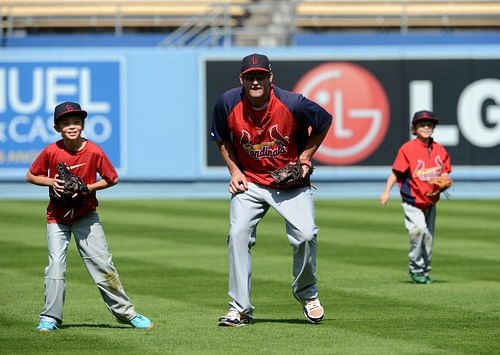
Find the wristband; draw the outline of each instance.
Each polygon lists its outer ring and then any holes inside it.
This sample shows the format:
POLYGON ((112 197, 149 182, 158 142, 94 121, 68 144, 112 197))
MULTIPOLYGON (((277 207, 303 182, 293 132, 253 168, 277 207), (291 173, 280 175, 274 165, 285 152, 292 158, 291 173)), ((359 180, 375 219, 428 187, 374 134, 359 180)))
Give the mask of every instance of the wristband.
POLYGON ((311 170, 313 167, 312 162, 308 160, 300 160, 300 164, 303 165, 307 165, 311 170))

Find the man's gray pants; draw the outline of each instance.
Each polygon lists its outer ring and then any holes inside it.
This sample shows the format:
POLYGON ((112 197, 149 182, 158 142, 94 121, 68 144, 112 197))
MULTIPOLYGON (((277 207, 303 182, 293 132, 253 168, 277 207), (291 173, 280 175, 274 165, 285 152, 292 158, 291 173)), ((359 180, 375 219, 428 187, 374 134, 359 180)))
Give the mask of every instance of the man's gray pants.
POLYGON ((62 325, 63 317, 63 309, 65 298, 65 279, 67 250, 73 233, 78 250, 89 274, 98 288, 107 307, 118 320, 126 322, 135 317, 136 313, 120 282, 119 276, 112 262, 112 257, 109 252, 103 229, 96 211, 94 211, 71 225, 66 225, 48 222, 47 227, 49 258, 49 264, 45 270, 45 307, 40 316, 40 320, 54 322, 58 326, 62 325))
POLYGON ((436 215, 436 207, 434 205, 424 210, 422 210, 405 202, 402 202, 402 206, 405 214, 405 226, 409 233, 410 239, 409 266, 409 271, 413 273, 424 273, 427 277, 431 269, 430 265, 432 257, 434 238, 435 221, 436 215))
POLYGON ((229 303, 232 308, 252 318, 254 308, 250 301, 252 277, 251 247, 256 244, 256 227, 271 206, 286 220, 286 233, 290 244, 293 248, 293 275, 295 279, 292 285, 292 292, 299 301, 316 298, 318 294, 316 283, 316 259, 317 243, 316 236, 319 229, 315 224, 313 195, 310 187, 288 190, 282 190, 249 183, 247 191, 232 196, 230 212, 230 230, 228 238, 229 273, 229 296, 234 300, 229 303))

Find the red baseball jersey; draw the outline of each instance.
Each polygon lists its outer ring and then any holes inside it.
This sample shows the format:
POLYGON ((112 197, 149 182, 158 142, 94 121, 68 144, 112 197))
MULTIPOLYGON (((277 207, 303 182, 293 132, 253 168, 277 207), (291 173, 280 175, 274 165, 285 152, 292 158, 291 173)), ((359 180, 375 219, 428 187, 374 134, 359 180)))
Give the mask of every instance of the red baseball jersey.
MULTIPOLYGON (((84 183, 89 184, 94 184, 97 180, 97 173, 108 182, 112 182, 118 175, 116 171, 104 152, 99 146, 88 140, 84 148, 79 151, 71 151, 66 149, 62 139, 58 142, 48 145, 40 154, 33 163, 30 168, 31 173, 38 176, 46 176, 53 178, 57 171, 57 166, 59 162, 63 162, 70 168, 72 173, 82 178, 84 183)), ((67 214, 69 208, 50 202, 47 208, 47 219, 49 223, 57 223, 69 225, 93 211, 97 209, 98 203, 95 190, 93 191, 88 198, 84 200, 83 204, 75 208, 73 213, 67 214)))
POLYGON ((259 111, 253 110, 242 86, 225 92, 219 99, 214 110, 211 134, 211 139, 217 142, 232 141, 240 168, 244 173, 248 181, 268 186, 276 187, 274 180, 268 172, 287 165, 290 161, 296 161, 303 150, 309 134, 309 130, 315 133, 323 132, 331 124, 332 116, 320 106, 301 95, 281 89, 273 85, 270 92, 270 99, 266 109, 259 111))
POLYGON ((402 198, 406 202, 420 209, 426 209, 439 201, 439 194, 435 196, 426 196, 426 194, 433 191, 434 187, 428 183, 431 179, 439 176, 443 173, 450 173, 452 170, 449 156, 444 147, 437 143, 431 139, 428 145, 418 139, 414 139, 403 144, 399 150, 396 158, 392 167, 393 170, 398 173, 398 182, 402 198))

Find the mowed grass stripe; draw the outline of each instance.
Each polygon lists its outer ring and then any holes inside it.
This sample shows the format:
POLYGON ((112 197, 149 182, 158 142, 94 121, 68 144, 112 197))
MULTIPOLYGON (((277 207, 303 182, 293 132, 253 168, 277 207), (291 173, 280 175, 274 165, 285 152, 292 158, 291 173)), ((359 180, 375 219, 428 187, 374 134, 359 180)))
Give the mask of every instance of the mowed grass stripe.
MULTIPOLYGON (((24 201, 0 204, 0 208, 35 216, 9 233, 0 232, 0 242, 8 248, 1 266, 8 268, 0 275, 12 288, 0 298, 4 306, 0 310, 1 321, 10 325, 0 329, 0 344, 5 352, 39 353, 41 348, 48 353, 142 353, 220 353, 229 344, 249 344, 237 347, 240 353, 285 353, 301 351, 322 354, 348 354, 495 353, 499 347, 500 302, 497 296, 500 292, 497 262, 490 257, 500 250, 485 227, 482 238, 464 239, 467 229, 455 240, 445 233, 451 229, 438 206, 438 227, 433 265, 437 281, 434 285, 412 285, 406 275, 408 240, 399 203, 391 200, 387 206, 380 206, 377 201, 317 201, 316 209, 319 227, 318 274, 321 299, 327 308, 327 316, 323 324, 312 326, 301 315, 300 306, 291 294, 291 252, 281 217, 270 211, 259 226, 257 244, 252 250, 254 265, 254 279, 252 295, 257 321, 253 327, 234 329, 216 327, 216 318, 227 311, 227 244, 229 201, 207 201, 199 203, 195 201, 157 201, 141 201, 137 215, 136 201, 103 201, 99 211, 117 267, 126 290, 139 311, 154 319, 156 326, 152 332, 139 332, 119 326, 105 307, 72 242, 68 263, 68 297, 65 310, 65 328, 57 333, 41 336, 33 331, 43 303, 43 272, 47 259, 44 213, 46 203, 24 201), (143 218, 145 211, 156 218, 143 218), (122 223, 124 218, 135 223, 122 223), (204 223, 206 230, 197 227, 204 223), (210 214, 202 214, 208 207, 210 214)), ((467 202, 448 200, 442 204, 459 204, 461 213, 466 214, 467 202)), ((13 225, 4 219, 20 218, 0 213, 0 227, 13 225)), ((498 231, 500 222, 492 218, 490 233, 498 231)), ((473 200, 472 205, 480 207, 481 203, 473 200)), ((494 205, 487 203, 489 212, 494 205)))

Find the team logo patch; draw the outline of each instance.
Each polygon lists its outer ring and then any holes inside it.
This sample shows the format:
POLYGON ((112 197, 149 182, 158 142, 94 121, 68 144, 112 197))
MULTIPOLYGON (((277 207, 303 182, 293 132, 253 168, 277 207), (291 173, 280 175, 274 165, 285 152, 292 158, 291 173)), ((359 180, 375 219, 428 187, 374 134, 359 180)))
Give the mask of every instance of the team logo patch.
POLYGON ((242 130, 242 135, 240 140, 240 144, 247 153, 253 158, 258 160, 264 158, 273 158, 287 153, 290 140, 288 136, 284 136, 278 129, 278 125, 275 125, 269 129, 269 136, 271 139, 270 141, 254 144, 252 144, 252 138, 249 132, 245 130, 242 130))
POLYGON ((444 164, 440 156, 441 155, 437 155, 434 160, 436 166, 425 168, 425 162, 419 159, 417 166, 412 176, 424 181, 428 181, 432 179, 440 176, 442 172, 444 164))

